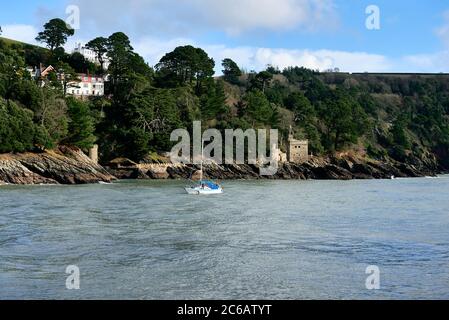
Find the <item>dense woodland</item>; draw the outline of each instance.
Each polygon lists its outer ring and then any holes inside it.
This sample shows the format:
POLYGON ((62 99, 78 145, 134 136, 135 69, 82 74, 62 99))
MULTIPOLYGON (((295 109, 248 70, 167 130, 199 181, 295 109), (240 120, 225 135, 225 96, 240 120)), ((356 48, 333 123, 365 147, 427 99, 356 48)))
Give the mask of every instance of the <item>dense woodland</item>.
POLYGON ((62 20, 54 19, 47 23, 37 38, 47 49, 0 38, 0 153, 13 152, 38 151, 52 148, 59 144, 75 145, 85 150, 95 143, 99 144, 103 163, 117 157, 127 157, 138 161, 155 152, 169 151, 172 144, 169 140, 170 132, 177 128, 191 128, 193 120, 202 120, 204 128, 211 127, 223 130, 229 128, 276 128, 280 130, 283 147, 290 125, 294 128, 297 138, 309 138, 311 151, 316 155, 332 154, 336 152, 352 152, 383 160, 390 158, 406 162, 435 156, 443 167, 449 168, 449 75, 401 75, 351 74, 333 72, 323 73, 297 67, 280 70, 272 65, 262 72, 242 72, 237 63, 230 59, 222 60, 223 77, 214 77, 215 61, 201 48, 182 46, 167 54, 152 68, 135 52, 129 39, 124 33, 114 33, 110 37, 93 39, 86 45, 96 52, 101 64, 95 65, 89 62, 79 53, 67 54, 62 47, 74 31, 68 28, 62 20), (76 73, 109 74, 105 97, 94 97, 87 101, 80 101, 66 95, 68 85, 76 77, 76 73), (37 66, 41 64, 54 66, 56 70, 42 86, 24 69, 28 66, 37 66), (103 70, 103 59, 106 55, 110 61, 109 70, 103 70), (58 81, 57 72, 65 75, 65 82, 58 81))

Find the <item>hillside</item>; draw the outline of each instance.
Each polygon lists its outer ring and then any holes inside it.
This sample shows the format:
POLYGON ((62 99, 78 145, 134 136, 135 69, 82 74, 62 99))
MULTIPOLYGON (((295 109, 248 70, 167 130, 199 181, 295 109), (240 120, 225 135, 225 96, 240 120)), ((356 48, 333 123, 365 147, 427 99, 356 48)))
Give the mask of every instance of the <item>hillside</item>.
POLYGON ((5 44, 9 46, 14 45, 18 45, 22 46, 26 45, 25 43, 15 40, 2 37, 0 37, 0 41, 1 41, 5 44))
POLYGON ((43 85, 30 78, 24 70, 27 66, 52 65, 58 70, 64 70, 66 78, 77 73, 101 73, 99 66, 88 62, 80 54, 67 54, 61 47, 50 50, 0 38, 0 152, 21 152, 53 148, 61 144, 72 145, 87 150, 94 142, 100 145, 100 161, 104 164, 117 157, 124 157, 140 162, 151 153, 169 151, 174 144, 168 140, 170 133, 177 128, 191 129, 193 120, 203 120, 203 129, 214 128, 221 130, 229 128, 279 128, 281 149, 285 150, 286 139, 291 126, 296 137, 309 140, 311 153, 317 158, 350 157, 385 163, 403 163, 423 172, 441 172, 449 169, 449 74, 370 74, 322 73, 297 67, 280 70, 271 66, 259 73, 243 74, 232 59, 222 61, 225 76, 214 78, 215 61, 201 48, 182 46, 165 55, 153 69, 133 49, 127 36, 119 31, 108 38, 94 39, 93 43, 101 44, 111 62, 108 72, 110 81, 105 85, 106 96, 80 101, 67 96, 65 84, 51 74, 43 85))
MULTIPOLYGON (((291 68, 283 71, 276 71, 264 93, 270 103, 276 107, 280 119, 278 125, 285 131, 291 124, 295 129, 297 137, 310 139, 313 152, 319 155, 325 153, 365 155, 372 159, 387 161, 391 159, 411 164, 427 166, 435 168, 448 168, 449 132, 449 74, 378 74, 320 73, 300 68, 291 68), (352 118, 353 111, 358 113, 357 118, 352 118), (350 120, 342 122, 341 116, 350 120)), ((257 74, 241 75, 237 84, 228 84, 224 86, 229 107, 235 111, 235 107, 245 96, 252 87, 257 74)))

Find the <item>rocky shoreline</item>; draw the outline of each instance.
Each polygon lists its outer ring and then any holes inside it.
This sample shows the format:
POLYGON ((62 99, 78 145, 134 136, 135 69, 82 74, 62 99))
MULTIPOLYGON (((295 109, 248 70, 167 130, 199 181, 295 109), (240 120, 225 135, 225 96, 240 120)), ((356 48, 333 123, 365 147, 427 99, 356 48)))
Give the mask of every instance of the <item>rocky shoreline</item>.
POLYGON ((92 161, 79 149, 60 145, 57 149, 40 153, 4 154, 0 154, 0 184, 17 184, 22 185, 45 184, 82 184, 104 182, 110 182, 116 179, 101 166, 92 161))
MULTIPOLYGON (((364 179, 390 179, 394 177, 415 177, 434 176, 443 171, 432 165, 428 166, 422 163, 418 165, 408 164, 391 161, 383 162, 348 156, 340 156, 342 157, 316 158, 302 164, 285 163, 280 165, 277 173, 273 176, 260 176, 258 167, 254 165, 205 165, 203 169, 205 178, 218 180, 235 179, 243 179, 247 180, 256 179, 307 180, 313 179, 318 180, 341 180, 364 179)), ((167 162, 141 163, 135 163, 128 159, 117 159, 106 166, 106 170, 119 179, 197 179, 199 175, 199 165, 174 165, 167 162)))
MULTIPOLYGON (((137 163, 125 158, 115 159, 103 167, 93 162, 80 149, 64 146, 60 146, 55 150, 39 153, 5 154, 0 155, 0 185, 9 184, 81 184, 105 182, 111 182, 117 179, 195 179, 199 178, 199 165, 176 165, 169 163, 168 159, 162 160, 153 160, 137 163)), ((417 177, 432 176, 445 172, 434 162, 427 162, 418 161, 414 164, 397 162, 393 160, 381 161, 346 155, 322 158, 313 158, 308 162, 301 164, 285 163, 280 165, 277 173, 273 176, 260 176, 258 167, 254 165, 220 165, 212 164, 204 166, 204 177, 215 180, 240 179, 251 180, 258 179, 311 180, 391 179, 391 177, 417 177)))

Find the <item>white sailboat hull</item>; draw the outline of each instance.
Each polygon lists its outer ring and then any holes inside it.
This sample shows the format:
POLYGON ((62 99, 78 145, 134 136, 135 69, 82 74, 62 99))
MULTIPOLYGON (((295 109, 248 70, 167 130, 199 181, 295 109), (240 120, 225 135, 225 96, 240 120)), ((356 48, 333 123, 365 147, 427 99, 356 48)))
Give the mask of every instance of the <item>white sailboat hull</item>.
POLYGON ((186 187, 185 190, 189 195, 208 195, 221 194, 223 193, 223 189, 222 188, 216 189, 215 190, 206 188, 198 187, 186 187))
POLYGON ((223 188, 217 184, 209 181, 203 181, 203 157, 204 141, 202 141, 201 148, 201 160, 200 177, 199 184, 195 186, 186 187, 185 190, 189 195, 211 195, 222 194, 223 192, 223 188))

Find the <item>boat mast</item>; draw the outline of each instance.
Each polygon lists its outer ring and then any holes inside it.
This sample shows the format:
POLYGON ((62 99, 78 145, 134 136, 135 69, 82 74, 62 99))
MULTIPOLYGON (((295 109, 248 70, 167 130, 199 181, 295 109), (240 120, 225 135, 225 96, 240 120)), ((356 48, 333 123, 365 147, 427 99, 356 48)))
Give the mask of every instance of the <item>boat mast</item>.
POLYGON ((200 175, 200 182, 204 181, 203 180, 203 145, 204 141, 202 139, 201 144, 201 162, 200 167, 201 165, 200 169, 201 167, 200 172, 201 170, 200 175))

